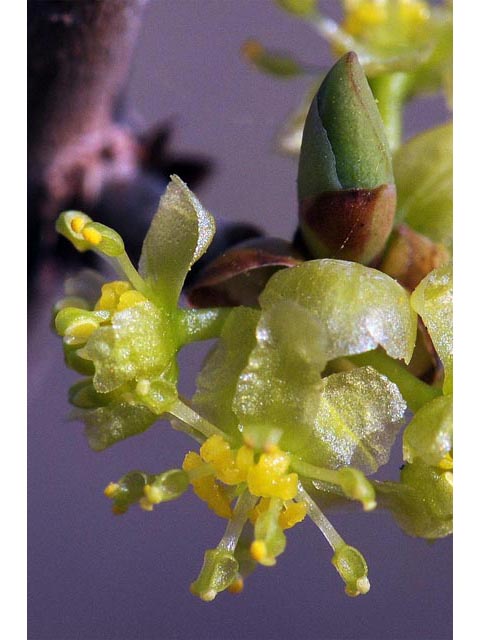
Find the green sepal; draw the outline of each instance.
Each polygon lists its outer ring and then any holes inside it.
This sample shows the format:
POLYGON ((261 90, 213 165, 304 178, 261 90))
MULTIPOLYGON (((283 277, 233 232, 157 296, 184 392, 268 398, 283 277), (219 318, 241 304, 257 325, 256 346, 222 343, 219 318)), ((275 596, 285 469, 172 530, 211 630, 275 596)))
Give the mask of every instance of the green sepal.
POLYGON ((394 157, 394 168, 398 202, 396 223, 403 221, 418 232, 426 236, 435 242, 439 242, 448 247, 452 245, 453 195, 453 125, 449 123, 428 130, 416 136, 399 148, 394 157))
POLYGON ((90 447, 96 451, 101 451, 124 439, 141 433, 147 430, 159 417, 152 412, 144 405, 127 400, 118 400, 107 405, 89 409, 77 409, 72 412, 71 419, 80 420, 85 423, 85 433, 90 447))
POLYGON ((367 564, 362 554, 356 548, 343 544, 336 549, 332 559, 333 564, 344 581, 346 586, 345 589, 346 594, 352 597, 366 594, 370 588, 370 584, 367 576, 368 572, 367 564))
POLYGON ((111 325, 99 327, 91 336, 79 354, 83 358, 93 361, 95 368, 94 384, 97 391, 107 393, 127 382, 158 379, 170 366, 177 350, 170 317, 166 315, 156 306, 150 302, 146 301, 117 312, 112 315, 111 325))
POLYGON ((176 307, 186 276, 191 267, 206 251, 215 233, 215 225, 213 217, 204 208, 199 201, 178 176, 173 175, 163 196, 144 241, 139 264, 139 272, 154 292, 167 307, 176 307))
POLYGON ((436 398, 425 405, 416 413, 404 432, 403 439, 403 458, 408 462, 414 462, 417 457, 428 465, 435 466, 453 449, 453 410, 452 395, 436 398))
POLYGON ((453 267, 451 263, 430 272, 420 283, 412 294, 411 299, 412 308, 421 316, 444 367, 444 375, 443 392, 447 395, 452 393, 453 389, 453 267))
POLYGON ((83 375, 93 376, 95 372, 95 368, 93 362, 85 359, 78 355, 78 351, 82 348, 82 345, 69 345, 64 343, 63 346, 64 360, 67 367, 83 375))
POLYGON ((383 503, 392 513, 400 527, 410 536, 431 539, 441 538, 451 534, 453 529, 453 474, 425 464, 421 459, 417 458, 413 464, 406 463, 401 472, 401 482, 376 483, 377 495, 382 494, 383 503))
POLYGON ((207 602, 212 601, 218 593, 225 590, 237 577, 239 568, 239 564, 232 553, 222 548, 205 551, 204 562, 200 574, 196 581, 191 584, 191 592, 207 602))
POLYGON ((375 349, 380 344, 391 357, 409 362, 415 345, 417 328, 416 315, 411 308, 408 294, 398 283, 385 274, 357 263, 330 259, 308 261, 292 268, 279 271, 272 276, 260 297, 260 305, 265 312, 279 302, 287 300, 294 302, 311 312, 326 330, 325 356, 329 360, 375 349))

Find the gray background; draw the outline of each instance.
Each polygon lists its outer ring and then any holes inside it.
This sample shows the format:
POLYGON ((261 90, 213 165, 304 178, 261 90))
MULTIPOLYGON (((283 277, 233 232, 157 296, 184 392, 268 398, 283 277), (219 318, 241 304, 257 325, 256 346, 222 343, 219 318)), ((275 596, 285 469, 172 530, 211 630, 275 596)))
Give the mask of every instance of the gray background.
MULTIPOLYGON (((441 540, 432 545, 404 536, 387 513, 338 514, 331 517, 345 539, 362 550, 369 563, 372 588, 368 596, 349 600, 331 563, 329 546, 308 521, 288 533, 288 548, 274 569, 259 568, 248 580, 243 595, 221 594, 213 604, 203 604, 189 593, 188 586, 198 573, 205 549, 216 546, 225 525, 191 494, 149 513, 134 509, 122 518, 113 517, 101 490, 109 481, 136 467, 154 472, 178 465, 191 442, 161 422, 145 434, 98 454, 89 450, 79 424, 67 422, 67 389, 77 376, 63 367, 60 341, 49 332, 49 306, 60 293, 45 273, 43 304, 31 308, 29 338, 29 631, 30 640, 274 639, 373 640, 441 640, 451 637, 451 539, 441 540)), ((175 149, 206 154, 215 162, 215 174, 197 191, 200 199, 215 215, 262 224, 269 234, 289 237, 295 228, 295 161, 275 155, 272 142, 279 126, 304 93, 309 80, 277 81, 251 70, 238 55, 244 39, 254 36, 273 47, 290 49, 305 60, 323 67, 332 61, 327 46, 305 25, 290 19, 265 0, 155 0, 148 6, 128 89, 128 103, 145 124, 171 119, 176 124, 175 149)), ((440 98, 425 98, 408 108, 407 135, 448 118, 440 98)), ((183 392, 192 394, 194 377, 206 347, 196 345, 182 352, 183 392)), ((389 470, 393 478, 401 461, 398 446, 389 470)))

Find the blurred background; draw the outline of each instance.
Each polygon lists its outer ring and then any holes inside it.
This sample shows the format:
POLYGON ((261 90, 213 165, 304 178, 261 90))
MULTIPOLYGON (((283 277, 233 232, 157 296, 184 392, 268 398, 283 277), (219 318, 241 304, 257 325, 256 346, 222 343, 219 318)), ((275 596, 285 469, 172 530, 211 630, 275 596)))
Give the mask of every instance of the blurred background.
MULTIPOLYGON (((201 567, 204 550, 216 546, 225 526, 191 493, 148 514, 135 508, 121 518, 113 516, 102 492, 107 483, 136 468, 154 472, 179 465, 192 442, 163 423, 100 454, 90 451, 79 423, 68 422, 67 390, 78 376, 64 367, 61 343, 50 331, 51 306, 62 293, 62 279, 79 268, 68 256, 53 262, 43 252, 33 263, 29 316, 29 639, 34 640, 276 639, 329 640, 440 640, 452 637, 451 539, 430 543, 405 536, 387 513, 332 514, 332 520, 347 541, 358 547, 367 558, 372 589, 366 597, 350 599, 343 594, 343 584, 330 564, 330 547, 309 522, 288 532, 288 547, 274 569, 259 568, 247 581, 242 595, 221 594, 211 605, 200 602, 187 589, 201 567)), ((246 63, 240 52, 245 39, 256 38, 271 47, 293 51, 303 60, 325 69, 333 62, 327 45, 305 24, 291 19, 266 0, 152 0, 145 4, 122 104, 126 120, 143 132, 167 123, 171 128, 171 154, 187 160, 199 199, 216 217, 260 226, 270 235, 291 238, 296 226, 296 160, 275 153, 275 135, 289 113, 298 106, 311 80, 305 78, 282 81, 259 74, 246 63)), ((407 107, 406 137, 448 119, 442 97, 425 97, 407 107)), ((193 393, 195 376, 209 345, 194 345, 181 353, 182 389, 187 396, 193 393)), ((385 472, 395 478, 401 459, 399 450, 385 472)), ((322 3, 331 16, 339 15, 336 2, 322 3)), ((150 197, 162 189, 159 177, 150 197)))

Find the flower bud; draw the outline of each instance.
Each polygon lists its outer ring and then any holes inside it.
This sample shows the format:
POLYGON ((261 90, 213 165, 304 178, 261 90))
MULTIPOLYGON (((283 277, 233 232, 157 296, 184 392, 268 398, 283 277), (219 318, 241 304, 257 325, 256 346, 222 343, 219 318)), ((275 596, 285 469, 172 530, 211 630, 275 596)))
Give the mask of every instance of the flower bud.
POLYGON ((369 593, 370 585, 367 575, 368 569, 366 562, 362 554, 356 548, 344 544, 337 548, 332 559, 332 563, 335 567, 344 581, 346 585, 345 591, 347 595, 354 597, 359 595, 369 593))
POLYGON ((305 244, 315 258, 335 257, 367 264, 381 252, 391 231, 395 212, 396 198, 391 156, 382 120, 368 82, 355 54, 349 52, 337 62, 327 75, 311 105, 305 125, 299 162, 298 187, 300 228, 305 244))
POLYGON ((239 566, 237 561, 232 553, 224 549, 217 548, 212 550, 207 550, 204 557, 204 561, 202 569, 198 578, 191 586, 191 592, 207 602, 214 600, 217 594, 226 589, 237 579, 239 566))

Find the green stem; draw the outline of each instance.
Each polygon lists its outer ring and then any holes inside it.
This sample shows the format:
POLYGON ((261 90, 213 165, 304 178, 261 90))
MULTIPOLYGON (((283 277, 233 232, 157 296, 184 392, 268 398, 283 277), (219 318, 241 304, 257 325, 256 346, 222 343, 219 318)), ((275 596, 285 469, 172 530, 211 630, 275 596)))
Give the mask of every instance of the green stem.
POLYGON ((403 72, 398 72, 394 73, 386 73, 370 79, 369 83, 373 93, 377 101, 377 105, 384 123, 388 141, 392 152, 394 152, 402 144, 403 118, 403 107, 408 95, 411 82, 410 74, 403 72))
POLYGON ((428 402, 443 394, 441 390, 425 383, 409 372, 407 368, 398 361, 390 357, 383 350, 376 350, 348 357, 349 361, 358 366, 371 366, 384 375, 397 385, 410 410, 415 412, 428 402))
POLYGON ((231 311, 231 308, 210 308, 208 309, 180 309, 179 312, 180 327, 182 332, 182 343, 186 344, 194 342, 219 337, 224 324, 231 311))
POLYGON ((232 442, 232 438, 202 417, 195 411, 179 398, 174 405, 167 411, 173 416, 193 429, 201 434, 206 438, 217 435, 229 442, 232 442))

